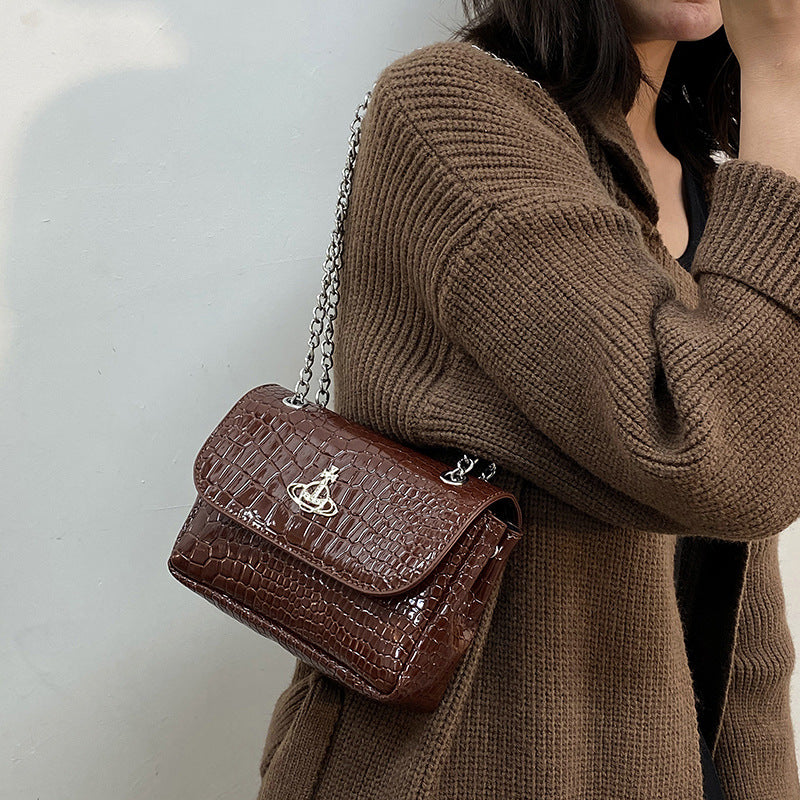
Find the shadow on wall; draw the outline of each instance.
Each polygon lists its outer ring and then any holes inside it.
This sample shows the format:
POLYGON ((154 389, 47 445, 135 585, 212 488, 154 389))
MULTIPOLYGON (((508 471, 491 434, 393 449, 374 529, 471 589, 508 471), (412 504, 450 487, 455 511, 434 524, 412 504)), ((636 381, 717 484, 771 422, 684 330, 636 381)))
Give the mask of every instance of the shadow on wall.
POLYGON ((0 478, 7 493, 0 595, 0 643, 4 687, 0 741, 13 756, 0 782, 14 798, 175 800, 254 797, 260 751, 272 703, 289 678, 294 660, 279 647, 239 625, 173 581, 165 560, 193 498, 191 463, 203 440, 225 411, 252 385, 274 381, 293 387, 302 364, 353 113, 379 71, 390 60, 426 42, 447 38, 459 0, 309 0, 303 3, 200 3, 183 0, 41 0, 35 3, 12 0, 1 7, 4 114, 0 127, 0 444, 13 457, 0 460, 0 478))

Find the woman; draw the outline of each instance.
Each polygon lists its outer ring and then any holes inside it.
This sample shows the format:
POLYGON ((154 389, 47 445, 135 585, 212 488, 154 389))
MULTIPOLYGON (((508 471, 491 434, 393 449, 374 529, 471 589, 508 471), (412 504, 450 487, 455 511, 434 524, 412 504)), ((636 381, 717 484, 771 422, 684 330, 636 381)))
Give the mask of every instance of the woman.
POLYGON ((376 800, 694 800, 800 800, 788 696, 795 653, 788 629, 777 556, 777 537, 800 513, 800 128, 800 0, 505 0, 481 0, 455 39, 422 47, 395 60, 379 76, 364 119, 347 224, 334 362, 337 412, 451 462, 462 450, 498 464, 494 482, 517 493, 526 530, 438 709, 430 714, 393 708, 349 691, 301 662, 274 709, 262 756, 260 799, 376 800))

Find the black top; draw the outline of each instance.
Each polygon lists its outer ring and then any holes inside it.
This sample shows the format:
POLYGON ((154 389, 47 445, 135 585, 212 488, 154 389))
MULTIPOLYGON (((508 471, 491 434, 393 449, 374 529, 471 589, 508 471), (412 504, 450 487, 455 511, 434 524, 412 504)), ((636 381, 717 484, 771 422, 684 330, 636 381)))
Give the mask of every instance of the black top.
POLYGON ((690 235, 688 245, 684 252, 677 260, 689 272, 692 260, 707 220, 708 211, 703 194, 699 176, 683 161, 683 179, 684 199, 689 220, 690 235))
MULTIPOLYGON (((686 270, 690 271, 693 258, 708 217, 708 211, 699 177, 694 172, 687 164, 683 161, 683 178, 684 200, 686 206, 690 231, 689 242, 684 252, 677 260, 686 270)), ((707 744, 700 731, 700 745, 704 787, 704 800, 726 800, 707 744)), ((677 541, 676 560, 681 557, 681 538, 677 541)))

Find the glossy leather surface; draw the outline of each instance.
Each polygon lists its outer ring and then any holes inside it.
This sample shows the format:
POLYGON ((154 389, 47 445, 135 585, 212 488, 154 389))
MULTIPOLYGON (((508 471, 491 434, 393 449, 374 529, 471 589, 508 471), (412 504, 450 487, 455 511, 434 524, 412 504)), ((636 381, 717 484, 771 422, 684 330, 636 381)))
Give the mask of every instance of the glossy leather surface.
POLYGON ((292 392, 274 383, 252 389, 238 401, 209 436, 194 461, 194 480, 198 495, 174 546, 167 566, 178 580, 245 624, 344 685, 377 700, 428 711, 436 707, 457 664, 471 642, 486 603, 501 576, 510 551, 520 538, 520 509, 515 496, 473 476, 462 486, 445 485, 438 476, 450 466, 310 402, 298 410, 281 403, 292 392), (340 471, 328 489, 339 510, 332 517, 301 509, 287 493, 291 482, 310 482, 333 463, 340 471))

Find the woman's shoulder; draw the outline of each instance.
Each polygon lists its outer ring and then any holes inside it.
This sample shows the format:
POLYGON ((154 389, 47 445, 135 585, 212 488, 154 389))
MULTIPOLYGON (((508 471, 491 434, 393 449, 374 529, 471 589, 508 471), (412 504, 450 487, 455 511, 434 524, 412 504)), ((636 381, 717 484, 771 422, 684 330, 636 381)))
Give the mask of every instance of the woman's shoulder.
POLYGON ((419 47, 400 56, 385 66, 381 73, 383 80, 402 76, 407 78, 424 77, 438 84, 451 82, 473 84, 479 89, 489 84, 510 81, 509 87, 524 90, 541 89, 541 85, 489 51, 474 44, 459 40, 441 40, 419 47))
POLYGON ((452 107, 462 100, 473 114, 510 115, 512 110, 534 119, 548 109, 556 115, 545 120, 551 124, 570 120, 558 118, 564 113, 554 98, 535 80, 483 48, 461 40, 443 40, 424 45, 400 56, 383 68, 376 82, 376 90, 390 93, 407 106, 431 104, 448 104, 452 107))
POLYGON ((486 50, 462 40, 441 40, 421 46, 400 56, 386 66, 384 73, 415 72, 420 70, 438 77, 445 73, 451 73, 454 66, 459 66, 470 71, 476 69, 480 71, 488 68, 501 67, 505 70, 509 69, 508 65, 504 64, 486 50), (494 64, 490 64, 486 59, 491 59, 494 64))
MULTIPOLYGON (((391 62, 379 73, 372 91, 373 113, 384 120, 388 117, 396 118, 404 129, 412 129, 428 154, 447 164, 458 173, 461 180, 478 194, 494 194, 493 201, 502 199, 494 193, 515 192, 523 185, 544 192, 542 199, 557 200, 580 192, 581 185, 597 190, 584 140, 562 107, 539 83, 482 48, 460 40, 447 40, 432 43, 406 53, 391 62)), ((380 125, 383 135, 397 128, 380 125)))

